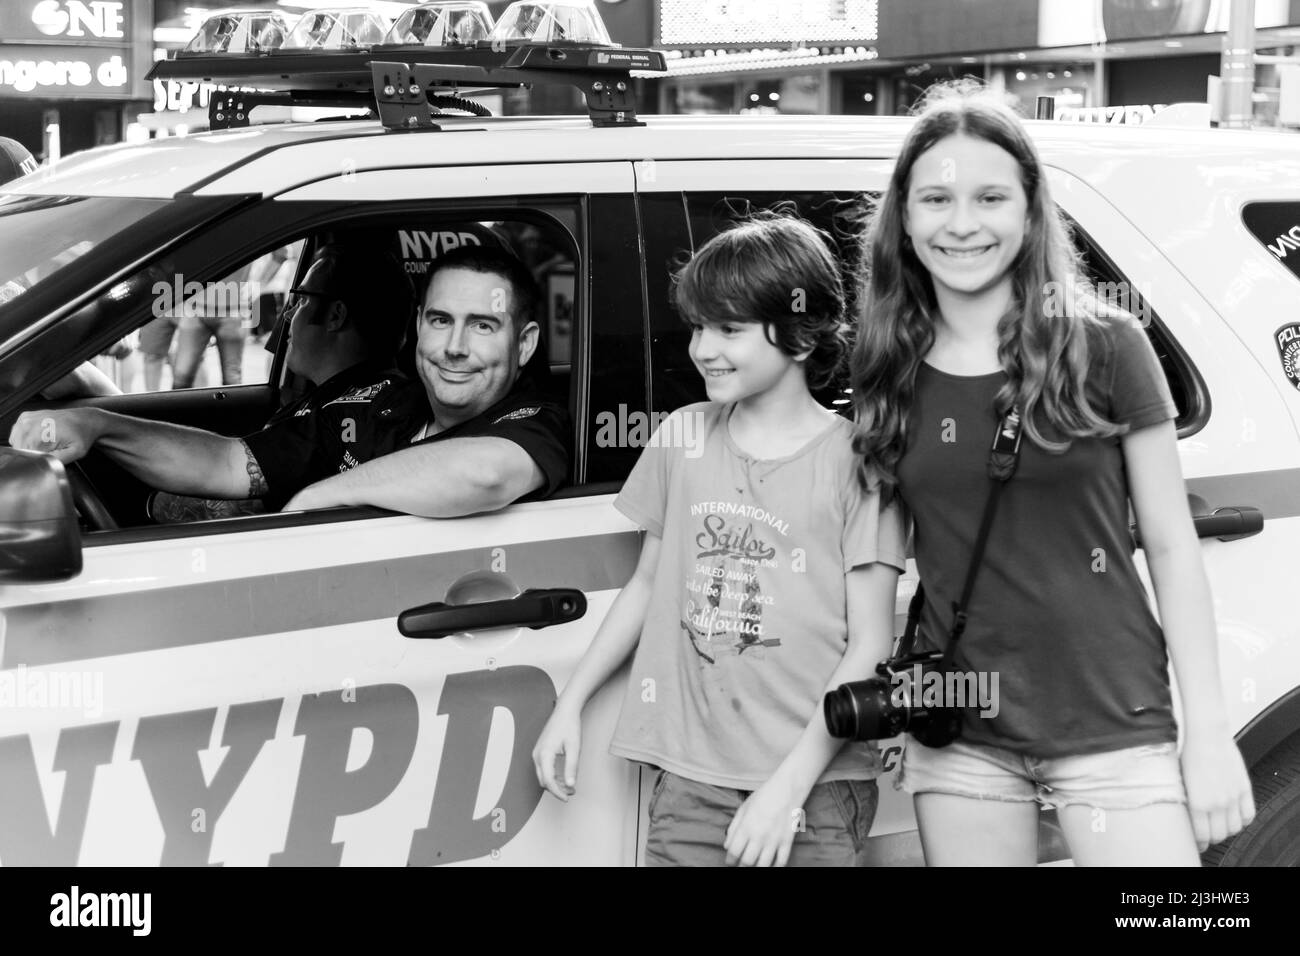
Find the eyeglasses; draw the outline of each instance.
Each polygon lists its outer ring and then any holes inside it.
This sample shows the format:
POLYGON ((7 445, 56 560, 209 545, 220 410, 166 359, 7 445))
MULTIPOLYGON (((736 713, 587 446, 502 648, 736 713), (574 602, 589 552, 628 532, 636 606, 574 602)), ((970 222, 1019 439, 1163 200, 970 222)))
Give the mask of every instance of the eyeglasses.
POLYGON ((291 288, 288 293, 289 297, 285 304, 283 311, 284 315, 292 315, 309 297, 313 297, 328 301, 334 300, 338 297, 317 291, 298 288, 291 288))

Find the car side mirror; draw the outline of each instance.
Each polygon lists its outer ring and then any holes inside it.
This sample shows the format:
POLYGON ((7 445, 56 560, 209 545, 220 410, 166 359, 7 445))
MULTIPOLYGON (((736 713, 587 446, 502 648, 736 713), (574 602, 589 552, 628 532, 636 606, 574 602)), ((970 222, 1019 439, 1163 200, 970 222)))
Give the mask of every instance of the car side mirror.
POLYGON ((62 463, 50 455, 0 447, 0 582, 49 582, 71 579, 82 570, 81 534, 68 480, 62 463))

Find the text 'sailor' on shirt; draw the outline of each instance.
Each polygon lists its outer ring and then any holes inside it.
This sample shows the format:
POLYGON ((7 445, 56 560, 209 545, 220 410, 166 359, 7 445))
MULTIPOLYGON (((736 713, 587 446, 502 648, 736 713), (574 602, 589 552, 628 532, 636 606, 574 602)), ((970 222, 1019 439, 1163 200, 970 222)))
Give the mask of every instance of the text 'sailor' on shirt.
MULTIPOLYGON (((793 748, 813 716, 820 716, 824 691, 847 646, 845 573, 874 561, 905 569, 904 519, 897 507, 880 512, 878 494, 863 491, 858 482, 849 421, 837 417, 797 452, 782 459, 753 460, 736 446, 726 426, 733 406, 702 402, 679 410, 666 418, 638 461, 614 505, 631 520, 663 538, 648 610, 610 752, 649 763, 706 784, 752 790, 764 782, 793 748)), ((846 744, 820 779, 872 778, 881 772, 878 751, 870 744, 846 744)))

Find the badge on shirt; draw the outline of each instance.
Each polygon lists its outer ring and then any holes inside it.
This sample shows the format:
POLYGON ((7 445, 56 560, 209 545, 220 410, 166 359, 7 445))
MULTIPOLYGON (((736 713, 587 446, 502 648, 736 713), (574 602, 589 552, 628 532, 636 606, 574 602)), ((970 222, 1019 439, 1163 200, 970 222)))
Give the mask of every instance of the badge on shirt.
POLYGON ((1291 323, 1279 329, 1275 334, 1275 342, 1279 351, 1284 373, 1293 386, 1300 390, 1300 323, 1291 323))
POLYGON ((385 380, 369 386, 355 388, 345 392, 335 399, 326 404, 330 405, 345 403, 365 403, 373 400, 389 384, 389 380, 385 380))
POLYGON ((505 421, 509 421, 525 419, 536 415, 540 410, 540 406, 527 406, 509 412, 494 420, 491 424, 498 424, 505 421))

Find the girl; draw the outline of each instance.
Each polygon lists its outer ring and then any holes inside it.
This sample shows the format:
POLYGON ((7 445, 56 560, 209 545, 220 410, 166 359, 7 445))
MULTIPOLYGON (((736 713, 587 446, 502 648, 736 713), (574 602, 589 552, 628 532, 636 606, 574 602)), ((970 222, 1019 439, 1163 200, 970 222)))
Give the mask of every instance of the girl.
POLYGON ((934 648, 947 639, 989 486, 985 466, 997 421, 1016 404, 1024 421, 1019 466, 1001 496, 955 658, 958 670, 999 674, 1001 704, 985 719, 967 710, 961 739, 942 750, 907 742, 902 786, 912 793, 928 864, 1034 864, 1039 803, 1055 808, 1076 864, 1198 864, 1197 851, 1240 831, 1254 816, 1250 783, 1231 734, 1219 684, 1212 604, 1181 476, 1170 392, 1146 335, 1131 316, 1104 307, 1080 288, 1079 265, 1028 135, 1012 111, 976 87, 963 85, 934 93, 903 145, 890 185, 868 229, 869 268, 852 368, 861 467, 881 477, 884 498, 902 497, 915 521, 915 557, 927 594, 920 630, 934 648), (1164 629, 1151 612, 1130 552, 1129 502, 1136 513, 1164 629), (1165 652, 1173 661, 1184 707, 1181 767, 1165 652))
POLYGON ((905 565, 902 519, 895 508, 881 514, 878 495, 859 484, 849 422, 820 407, 809 390, 829 382, 844 353, 843 292, 835 259, 820 233, 799 219, 768 215, 738 225, 706 243, 676 277, 675 303, 693 329, 689 353, 705 382, 710 401, 680 409, 664 421, 643 452, 614 506, 647 530, 638 567, 614 603, 541 734, 533 755, 539 782, 562 801, 574 793, 581 740, 581 710, 593 693, 636 651, 611 752, 661 768, 651 801, 646 860, 650 865, 861 865, 876 804, 880 760, 873 746, 837 741, 826 732, 821 705, 825 691, 868 672, 889 651, 897 575, 905 565))

